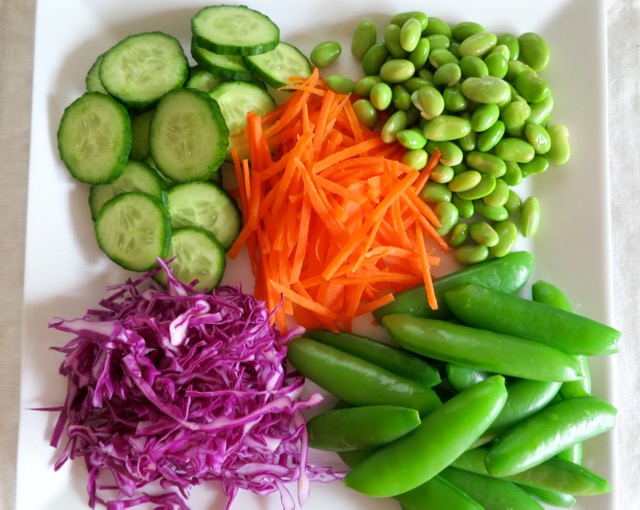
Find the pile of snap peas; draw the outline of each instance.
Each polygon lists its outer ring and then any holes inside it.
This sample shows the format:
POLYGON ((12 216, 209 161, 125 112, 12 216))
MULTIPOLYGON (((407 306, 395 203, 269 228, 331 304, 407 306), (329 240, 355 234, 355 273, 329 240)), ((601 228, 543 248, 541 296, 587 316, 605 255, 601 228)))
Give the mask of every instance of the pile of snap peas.
MULTIPOLYGON (((439 18, 417 11, 394 14, 381 35, 372 20, 362 20, 354 30, 350 51, 360 62, 364 76, 356 80, 334 74, 325 78, 329 87, 337 92, 355 94, 353 106, 360 122, 373 129, 379 129, 384 142, 398 142, 406 148, 402 161, 416 169, 424 168, 430 156, 437 148, 442 155, 420 197, 431 205, 440 223, 437 232, 447 237, 458 263, 467 265, 502 256, 513 250, 520 235, 531 238, 537 231, 540 221, 540 202, 532 195, 523 200, 515 189, 526 177, 546 171, 551 164, 562 165, 571 157, 567 126, 550 120, 555 105, 551 89, 540 73, 550 64, 550 49, 543 37, 534 32, 497 34, 487 30, 480 23, 465 21, 452 25, 439 18)), ((318 67, 328 66, 342 54, 338 41, 324 41, 313 48, 309 58, 318 67)))
POLYGON ((581 464, 583 442, 615 427, 616 407, 591 393, 588 357, 616 353, 621 334, 616 329, 573 312, 565 294, 556 286, 540 279, 531 284, 531 297, 521 295, 533 272, 533 256, 524 250, 463 268, 433 282, 444 309, 432 310, 402 298, 378 311, 377 318, 390 335, 391 342, 378 341, 352 333, 311 330, 288 344, 288 361, 301 373, 339 399, 335 407, 307 420, 310 447, 336 452, 349 468, 343 482, 349 487, 371 497, 394 497, 405 510, 452 510, 504 508, 541 509, 543 504, 568 508, 576 503, 576 497, 602 494, 611 490, 608 481, 581 464))

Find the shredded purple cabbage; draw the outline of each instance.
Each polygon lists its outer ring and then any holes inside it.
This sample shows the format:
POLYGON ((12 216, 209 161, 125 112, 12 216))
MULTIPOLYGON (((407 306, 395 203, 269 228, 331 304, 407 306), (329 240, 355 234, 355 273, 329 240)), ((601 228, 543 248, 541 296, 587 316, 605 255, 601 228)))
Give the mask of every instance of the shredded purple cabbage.
POLYGON ((301 410, 317 405, 323 398, 315 393, 306 400, 301 399, 304 378, 285 366, 287 342, 302 331, 296 328, 282 335, 270 322, 271 314, 264 303, 241 291, 241 287, 221 286, 209 294, 201 294, 178 281, 162 260, 159 269, 167 272, 168 284, 166 290, 148 283, 156 270, 111 288, 112 294, 100 302, 101 309, 89 310, 82 319, 51 321, 50 327, 77 335, 63 347, 54 349, 66 355, 59 371, 68 381, 67 396, 54 429, 51 445, 57 448, 66 430, 67 439, 55 464, 57 470, 69 459, 83 457, 89 473, 88 490, 90 507, 100 503, 110 510, 121 510, 148 503, 164 509, 185 510, 192 487, 211 480, 220 481, 230 508, 240 488, 264 495, 279 491, 283 508, 289 510, 297 506, 285 484, 297 481, 298 501, 302 506, 309 495, 309 480, 332 481, 345 474, 308 463, 306 427, 301 410), (153 496, 144 492, 145 487, 157 481, 166 492, 153 496), (102 493, 116 488, 116 500, 107 500, 102 493), (101 481, 110 473, 110 485, 101 481))

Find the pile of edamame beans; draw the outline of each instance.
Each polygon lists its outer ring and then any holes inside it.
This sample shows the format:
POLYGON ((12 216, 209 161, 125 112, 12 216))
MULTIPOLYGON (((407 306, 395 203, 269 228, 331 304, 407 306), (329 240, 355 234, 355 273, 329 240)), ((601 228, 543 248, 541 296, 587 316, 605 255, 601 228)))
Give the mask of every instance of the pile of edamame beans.
MULTIPOLYGON (((372 20, 362 20, 354 30, 350 51, 360 62, 364 76, 357 80, 334 74, 324 78, 332 91, 355 94, 353 106, 360 121, 370 129, 378 129, 385 143, 399 142, 405 149, 403 163, 422 170, 436 148, 442 155, 420 197, 432 206, 440 222, 438 233, 446 237, 459 264, 470 265, 511 252, 520 236, 531 237, 537 232, 540 220, 540 204, 533 195, 523 200, 515 189, 526 177, 544 172, 553 164, 562 165, 570 158, 570 147, 566 125, 550 121, 554 105, 550 86, 540 74, 550 62, 550 48, 542 36, 532 32, 519 34, 489 32, 480 23, 465 21, 451 25, 441 19, 416 11, 394 14, 381 35, 372 20)), ((314 47, 309 58, 318 67, 328 66, 342 54, 342 48, 337 41, 325 41, 314 47)))

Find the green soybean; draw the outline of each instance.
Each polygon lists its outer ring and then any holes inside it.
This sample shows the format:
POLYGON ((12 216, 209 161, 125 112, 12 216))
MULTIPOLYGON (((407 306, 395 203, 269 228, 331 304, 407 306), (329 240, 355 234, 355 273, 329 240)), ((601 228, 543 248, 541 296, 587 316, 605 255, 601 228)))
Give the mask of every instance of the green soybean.
POLYGON ((550 96, 537 103, 530 105, 531 112, 527 121, 531 123, 539 124, 543 124, 548 121, 550 117, 554 107, 554 99, 550 96))
POLYGON ((355 92, 355 83, 352 79, 339 75, 336 74, 325 77, 325 81, 330 89, 335 92, 341 94, 349 94, 355 92))
MULTIPOLYGON (((462 94, 460 83, 456 83, 445 88, 442 94, 446 109, 450 112, 462 112, 466 110, 469 103, 467 98, 462 94)), ((470 150, 469 148, 464 150, 470 150)))
POLYGON ((501 177, 504 182, 509 186, 517 186, 522 182, 523 176, 522 172, 518 163, 511 161, 505 161, 506 169, 505 174, 501 177))
POLYGON ((479 199, 474 201, 474 208, 476 213, 492 221, 502 221, 507 219, 509 215, 508 212, 504 206, 497 206, 493 207, 488 205, 482 200, 479 199))
POLYGON ((393 143, 397 139, 397 134, 405 128, 407 124, 407 115, 405 111, 399 110, 391 115, 381 128, 381 138, 386 143, 393 143))
POLYGON ((489 223, 483 220, 473 221, 469 226, 469 235, 476 243, 490 248, 496 245, 499 241, 499 237, 497 233, 489 223))
POLYGON ((408 52, 402 48, 401 41, 401 32, 402 30, 400 26, 393 24, 389 24, 384 31, 384 42, 392 58, 403 58, 407 56, 408 52))
POLYGON ((389 57, 389 51, 383 42, 377 42, 371 46, 364 55, 362 59, 362 69, 365 75, 379 75, 382 65, 386 62, 389 57))
POLYGON ((509 60, 508 66, 507 73, 505 77, 505 80, 511 83, 514 83, 516 78, 519 73, 525 70, 532 70, 529 66, 523 62, 519 60, 509 60))
POLYGON ((519 215, 522 207, 522 201, 520 197, 516 191, 510 189, 507 200, 503 206, 507 211, 510 216, 515 216, 519 215))
POLYGON ((342 49, 340 44, 336 41, 325 41, 316 45, 310 52, 310 59, 312 63, 318 67, 324 67, 329 65, 335 61, 340 56, 342 49))
POLYGON ((468 239, 469 233, 469 225, 466 223, 458 223, 451 231, 449 235, 449 246, 453 247, 457 247, 461 245, 468 239))
POLYGON ((461 78, 461 71, 460 66, 456 63, 450 62, 442 65, 434 72, 433 79, 433 84, 436 86, 451 86, 458 83, 461 78))
POLYGON ((409 166, 418 170, 422 170, 427 164, 429 155, 424 149, 410 149, 405 152, 401 158, 403 163, 409 166))
POLYGON ((494 103, 499 105, 508 102, 511 96, 511 90, 507 81, 488 75, 480 77, 469 77, 462 82, 462 91, 467 98, 478 103, 494 103))
POLYGON ((481 176, 480 182, 474 187, 468 190, 464 191, 458 192, 458 195, 462 198, 468 200, 478 200, 486 196, 492 192, 495 188, 496 184, 496 178, 491 175, 483 173, 481 176))
POLYGON ((440 116, 444 110, 444 99, 440 91, 431 86, 425 86, 411 94, 411 101, 420 111, 424 118, 429 120, 440 116))
POLYGON ((398 110, 407 111, 412 107, 412 95, 401 85, 398 84, 393 86, 392 91, 392 103, 394 107, 398 110))
POLYGON ((482 177, 481 173, 475 170, 468 170, 462 172, 455 175, 448 184, 450 190, 457 193, 467 191, 472 189, 480 183, 482 177))
POLYGON ((533 196, 529 196, 522 204, 520 212, 520 230, 523 237, 531 237, 535 235, 539 227, 540 219, 540 208, 539 201, 533 196))
POLYGON ((494 150, 495 155, 505 161, 513 161, 517 163, 526 163, 532 160, 535 155, 535 151, 532 145, 527 141, 519 138, 509 137, 505 137, 497 144, 494 150))
POLYGON ((427 144, 427 140, 423 134, 419 129, 415 128, 401 130, 397 134, 397 139, 400 144, 406 148, 411 149, 421 149, 427 144))
POLYGON ((468 134, 458 140, 458 143, 462 150, 467 152, 472 151, 476 149, 477 138, 477 134, 475 131, 471 130, 468 134))
POLYGON ((452 193, 446 184, 433 182, 428 180, 422 189, 419 195, 422 200, 429 203, 450 202, 452 198, 452 193))
POLYGON ((381 67, 379 72, 382 79, 388 83, 392 83, 394 84, 401 83, 413 76, 415 71, 415 67, 412 62, 406 59, 398 58, 396 59, 391 59, 385 62, 381 67))
POLYGON ((367 127, 370 129, 374 128, 377 122, 377 110, 369 100, 365 99, 359 99, 353 103, 353 109, 359 121, 363 123, 367 127))
POLYGON ((454 193, 451 199, 452 203, 457 207, 459 213, 459 217, 467 219, 471 218, 475 213, 474 205, 472 200, 468 200, 460 197, 458 193, 454 193))
POLYGON ((369 98, 371 102, 376 109, 381 111, 387 109, 391 105, 392 99, 392 91, 391 86, 384 82, 381 82, 374 84, 370 91, 369 98))
POLYGON ((476 146, 479 151, 487 152, 493 149, 504 136, 506 129, 504 122, 500 120, 497 120, 487 129, 478 135, 476 146))
POLYGON ((547 82, 539 76, 532 70, 524 70, 516 76, 514 85, 516 90, 524 99, 530 103, 537 103, 547 98, 551 94, 551 90, 547 82))
POLYGON ((455 261, 462 265, 474 265, 485 261, 489 255, 489 250, 486 246, 473 244, 474 245, 461 245, 454 249, 454 257, 455 261))
POLYGON ((565 164, 570 158, 571 153, 569 139, 569 133, 567 127, 562 124, 552 124, 547 127, 547 129, 551 139, 551 146, 549 150, 546 154, 550 161, 558 165, 565 164))
POLYGON ((442 114, 426 122, 423 128, 424 135, 427 139, 437 141, 447 141, 456 140, 465 136, 471 131, 471 124, 468 119, 451 115, 442 114))
POLYGON ((484 27, 480 24, 476 22, 470 21, 464 21, 460 22, 451 28, 452 34, 452 38, 457 41, 460 42, 475 34, 480 33, 485 31, 484 27))
POLYGON ((429 17, 424 13, 420 11, 406 11, 404 12, 396 13, 391 17, 390 22, 391 23, 401 27, 410 19, 416 19, 420 22, 422 31, 425 31, 429 22, 429 17))
POLYGON ((447 49, 450 47, 451 41, 448 37, 442 34, 431 34, 426 37, 430 44, 431 50, 442 49, 447 49))
POLYGON ((474 56, 463 56, 459 61, 459 65, 461 72, 463 78, 487 76, 490 73, 486 64, 481 58, 474 56))
POLYGON ((458 64, 459 60, 449 49, 439 48, 435 49, 432 47, 428 60, 431 65, 435 68, 437 68, 447 63, 453 63, 458 64))
POLYGON ((354 90, 355 94, 363 98, 369 97, 370 92, 373 86, 377 83, 381 82, 382 78, 376 74, 371 76, 365 76, 357 80, 354 85, 354 90))
POLYGON ((497 45, 505 45, 509 50, 509 60, 518 60, 520 53, 519 42, 517 37, 510 33, 503 33, 498 36, 497 41, 497 45))
POLYGON ((460 42, 459 52, 460 56, 471 56, 482 57, 488 53, 497 43, 497 37, 494 33, 488 32, 479 32, 468 37, 460 42))
POLYGON ((437 148, 441 155, 440 162, 453 167, 461 163, 464 158, 464 154, 461 148, 456 143, 449 141, 438 141, 430 140, 427 144, 427 150, 431 155, 437 148))
POLYGON ((422 33, 422 26, 419 20, 415 18, 409 18, 402 26, 400 36, 400 43, 402 48, 407 52, 411 52, 416 48, 422 33))
POLYGON ((455 173, 452 167, 445 165, 439 162, 431 172, 430 177, 431 180, 440 183, 446 183, 450 182, 453 178, 455 173))
POLYGON ((549 64, 551 54, 549 46, 543 37, 536 33, 532 32, 527 32, 522 34, 518 38, 520 52, 519 58, 537 72, 544 70, 549 64))
POLYGON ((496 46, 491 50, 489 54, 493 54, 496 53, 501 55, 507 59, 507 61, 510 60, 510 51, 508 46, 504 44, 496 44, 496 46))
POLYGON ((549 159, 542 155, 536 154, 531 161, 519 164, 520 166, 523 177, 528 177, 528 176, 545 172, 549 168, 550 164, 549 159))
POLYGON ((533 147, 537 154, 546 154, 549 150, 551 146, 551 138, 546 128, 542 125, 526 121, 524 129, 524 134, 527 140, 533 147))
POLYGON ((488 69, 489 75, 502 79, 506 76, 508 69, 508 57, 498 52, 492 52, 485 57, 484 61, 488 69))
POLYGON ((506 182, 502 178, 496 179, 496 186, 493 191, 482 199, 484 203, 488 206, 493 207, 499 207, 504 206, 508 199, 510 189, 506 182))
POLYGON ((402 86, 410 93, 412 93, 416 91, 425 86, 433 86, 433 82, 422 77, 415 75, 402 82, 402 86))
POLYGON ((433 210, 441 226, 436 227, 436 231, 442 236, 446 236, 457 223, 459 217, 457 208, 449 201, 444 201, 436 204, 433 210))
POLYGON ((473 151, 466 154, 466 163, 472 168, 482 173, 488 174, 494 177, 501 177, 506 171, 506 165, 504 159, 497 155, 480 151, 473 151))
POLYGON ((471 121, 472 129, 477 132, 482 132, 488 129, 499 119, 500 113, 499 107, 495 104, 480 104, 474 111, 471 117, 471 121))
POLYGON ((515 100, 506 105, 501 111, 500 118, 505 123, 505 132, 509 135, 517 137, 521 136, 523 134, 525 123, 530 115, 531 111, 530 106, 525 101, 515 100))
POLYGON ((416 46, 409 54, 407 58, 413 63, 416 69, 420 69, 425 66, 428 60, 428 56, 431 48, 429 39, 425 37, 421 37, 418 42, 416 46))
POLYGON ((452 32, 451 28, 445 21, 440 18, 433 16, 429 18, 427 26, 423 29, 423 33, 426 35, 440 34, 445 36, 449 39, 452 39, 452 32))
POLYGON ((510 220, 507 219, 494 223, 493 227, 499 238, 498 242, 494 246, 490 248, 490 254, 495 257, 502 257, 511 252, 514 248, 518 238, 518 232, 516 224, 510 220))
POLYGON ((351 45, 351 52, 354 57, 361 60, 366 52, 376 43, 377 37, 377 27, 371 20, 363 20, 358 23, 353 34, 351 45))

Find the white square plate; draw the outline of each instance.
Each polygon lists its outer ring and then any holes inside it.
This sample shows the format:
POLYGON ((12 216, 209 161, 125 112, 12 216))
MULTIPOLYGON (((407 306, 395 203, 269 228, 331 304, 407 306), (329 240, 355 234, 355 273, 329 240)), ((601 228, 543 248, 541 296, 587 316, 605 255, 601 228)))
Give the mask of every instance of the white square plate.
MULTIPOLYGON (((98 55, 125 36, 142 31, 163 30, 179 38, 188 50, 191 17, 206 2, 190 0, 39 0, 37 6, 25 286, 21 413, 18 468, 17 510, 83 510, 87 508, 86 475, 82 461, 67 463, 59 473, 52 470, 56 452, 48 445, 56 415, 29 409, 61 404, 66 384, 56 371, 62 357, 48 348, 65 342, 65 336, 46 327, 53 316, 77 317, 96 304, 108 284, 120 282, 127 275, 102 256, 95 243, 87 201, 87 189, 74 182, 58 158, 55 135, 63 109, 83 92, 85 74, 98 55)), ((543 213, 542 226, 533 241, 523 246, 536 254, 536 277, 546 279, 564 288, 578 312, 605 322, 612 321, 606 116, 606 45, 604 0, 489 0, 425 1, 419 0, 249 0, 245 3, 265 13, 281 27, 283 39, 295 44, 307 54, 316 43, 334 38, 343 44, 343 55, 334 69, 356 78, 360 73, 348 50, 353 29, 365 16, 376 21, 382 30, 391 14, 408 10, 424 10, 453 24, 466 20, 477 21, 493 32, 540 32, 552 48, 552 62, 544 74, 553 89, 556 106, 553 119, 569 126, 573 157, 568 164, 531 179, 529 191, 540 199, 543 213)), ((585 446, 585 465, 610 480, 614 488, 610 495, 579 499, 576 510, 616 509, 614 433, 589 441, 585 446)), ((364 498, 336 483, 327 485, 313 484, 306 510, 397 509, 396 501, 364 498)), ((614 400, 614 358, 592 360, 594 395, 614 400)), ((191 499, 192 509, 222 510, 226 500, 215 487, 196 489, 191 499)), ((278 495, 264 499, 242 493, 233 508, 279 509, 278 495)), ((244 271, 240 261, 227 272, 227 281, 233 281, 244 271)))

